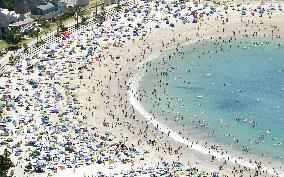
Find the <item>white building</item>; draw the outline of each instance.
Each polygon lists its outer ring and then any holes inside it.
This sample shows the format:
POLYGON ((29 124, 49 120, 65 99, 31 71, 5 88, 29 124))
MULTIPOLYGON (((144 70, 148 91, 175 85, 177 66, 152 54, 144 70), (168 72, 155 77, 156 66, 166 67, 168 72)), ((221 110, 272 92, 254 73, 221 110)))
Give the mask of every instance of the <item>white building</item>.
POLYGON ((15 11, 9 11, 8 9, 4 9, 0 8, 0 26, 5 27, 9 26, 9 24, 17 22, 25 19, 26 18, 22 15, 15 13, 15 11))

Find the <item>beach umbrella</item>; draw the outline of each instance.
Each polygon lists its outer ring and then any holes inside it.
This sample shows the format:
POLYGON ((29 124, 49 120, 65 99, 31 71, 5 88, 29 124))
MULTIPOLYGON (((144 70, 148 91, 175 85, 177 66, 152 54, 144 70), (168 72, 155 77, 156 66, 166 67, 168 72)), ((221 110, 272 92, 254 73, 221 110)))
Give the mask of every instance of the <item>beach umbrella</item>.
POLYGON ((98 148, 102 148, 102 144, 97 144, 96 147, 98 148))
POLYGON ((63 166, 59 166, 60 170, 64 170, 66 168, 63 166))
POLYGON ((76 127, 75 130, 76 133, 80 133, 80 129, 81 131, 80 127, 76 127))
POLYGON ((51 108, 50 111, 50 113, 59 113, 59 109, 57 108, 51 108))
POLYGON ((192 22, 193 23, 198 23, 198 19, 196 18, 194 18, 192 22))
POLYGON ((169 24, 170 27, 174 27, 175 26, 175 22, 173 21, 172 20, 169 24))
POLYGON ((263 9, 262 7, 259 11, 260 14, 263 14, 265 11, 264 7, 263 9))
POLYGON ((71 35, 73 33, 69 31, 65 31, 67 32, 64 32, 64 36, 67 37, 71 35))
POLYGON ((25 123, 27 118, 27 116, 21 114, 21 115, 18 116, 18 119, 20 123, 25 123))
POLYGON ((95 162, 98 164, 100 164, 104 162, 100 159, 99 159, 95 162))

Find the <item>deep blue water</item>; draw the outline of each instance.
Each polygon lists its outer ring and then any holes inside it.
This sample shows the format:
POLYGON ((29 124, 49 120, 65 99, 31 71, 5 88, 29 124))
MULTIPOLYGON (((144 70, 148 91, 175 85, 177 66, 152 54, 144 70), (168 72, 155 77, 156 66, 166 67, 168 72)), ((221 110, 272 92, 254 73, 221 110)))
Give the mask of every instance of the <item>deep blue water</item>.
POLYGON ((146 96, 142 101, 147 111, 155 114, 157 119, 163 122, 171 128, 182 131, 184 136, 195 139, 201 139, 223 145, 237 154, 244 153, 248 156, 253 155, 256 159, 269 161, 278 166, 284 164, 284 67, 284 46, 279 39, 267 40, 270 43, 264 43, 265 39, 240 39, 229 43, 227 38, 226 44, 219 39, 219 44, 213 43, 209 41, 201 42, 186 46, 182 51, 186 54, 177 56, 169 59, 168 55, 152 61, 152 65, 147 67, 147 72, 140 87, 141 90, 146 90, 146 96), (168 72, 167 76, 156 75, 162 72, 168 72), (206 125, 207 128, 200 128, 200 124, 206 125), (171 103, 168 108, 169 99, 171 103), (258 41, 258 45, 254 44, 258 41))

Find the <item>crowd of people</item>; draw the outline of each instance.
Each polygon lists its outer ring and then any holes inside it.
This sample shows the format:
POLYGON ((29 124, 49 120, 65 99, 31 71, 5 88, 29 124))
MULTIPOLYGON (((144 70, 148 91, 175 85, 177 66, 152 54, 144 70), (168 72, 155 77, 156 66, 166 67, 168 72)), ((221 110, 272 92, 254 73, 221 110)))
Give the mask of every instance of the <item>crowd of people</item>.
MULTIPOLYGON (((149 2, 145 1, 140 1, 108 19, 100 25, 88 26, 79 29, 73 32, 68 31, 62 34, 61 39, 51 44, 47 44, 42 51, 33 54, 15 63, 11 66, 7 66, 6 71, 0 79, 1 84, 0 117, 0 153, 6 148, 12 153, 11 158, 15 166, 10 172, 15 176, 30 176, 36 174, 53 175, 68 168, 74 169, 93 164, 98 164, 94 168, 109 163, 108 168, 118 168, 114 175, 127 176, 167 176, 172 175, 195 176, 210 176, 215 177, 219 176, 219 172, 208 173, 200 170, 191 164, 184 164, 178 161, 135 169, 134 163, 138 161, 144 165, 143 159, 149 152, 131 145, 127 145, 110 131, 100 132, 96 126, 90 126, 88 122, 90 118, 83 111, 89 111, 93 117, 97 117, 94 112, 96 106, 86 105, 92 99, 86 95, 86 104, 80 102, 78 96, 78 90, 85 86, 81 80, 95 78, 93 74, 95 65, 107 67, 105 60, 115 61, 125 59, 118 53, 111 53, 111 49, 123 47, 126 42, 142 39, 150 32, 162 28, 174 28, 176 23, 189 24, 197 24, 202 21, 209 24, 209 17, 215 15, 225 23, 230 20, 227 13, 228 5, 223 5, 211 3, 199 3, 158 0, 149 2), (116 166, 120 164, 129 164, 125 170, 118 167, 113 167, 112 163, 116 166), (109 58, 103 54, 104 50, 109 50, 109 58)), ((234 10, 242 16, 249 12, 253 15, 259 14, 261 16, 266 13, 270 16, 275 9, 281 10, 281 5, 253 5, 246 11, 241 5, 234 10)), ((95 92, 101 83, 100 81, 89 90, 95 92)), ((97 170, 95 176, 109 175, 97 170)), ((113 110, 108 113, 112 117, 118 117, 113 110)), ((110 127, 105 120, 100 126, 110 127)), ((120 117, 127 116, 126 110, 120 117)), ((103 97, 106 95, 103 91, 99 94, 103 97)), ((152 145, 156 141, 147 141, 152 145)), ((120 107, 120 103, 112 108, 120 107)), ((117 124, 123 119, 117 119, 117 124)), ((145 133, 140 130, 141 134, 145 133)), ((128 124, 130 130, 131 125, 128 124)))

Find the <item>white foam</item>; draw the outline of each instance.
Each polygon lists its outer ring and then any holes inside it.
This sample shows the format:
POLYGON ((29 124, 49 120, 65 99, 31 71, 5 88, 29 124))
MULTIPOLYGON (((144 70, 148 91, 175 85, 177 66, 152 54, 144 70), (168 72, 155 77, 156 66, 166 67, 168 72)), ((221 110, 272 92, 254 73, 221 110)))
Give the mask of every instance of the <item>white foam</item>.
MULTIPOLYGON (((154 118, 151 114, 146 111, 141 103, 136 99, 135 94, 137 91, 144 76, 144 71, 138 69, 138 67, 141 68, 141 66, 147 62, 159 57, 160 53, 155 53, 152 55, 146 60, 136 65, 135 69, 137 72, 129 79, 128 84, 129 88, 128 93, 129 101, 138 112, 155 127, 158 125, 158 129, 166 134, 170 131, 169 137, 173 139, 177 142, 179 142, 185 145, 186 145, 192 149, 204 154, 214 156, 218 159, 221 160, 226 160, 231 162, 237 164, 253 169, 257 169, 257 165, 245 160, 234 157, 228 154, 226 155, 222 155, 221 153, 214 151, 206 149, 205 147, 194 143, 181 137, 177 132, 175 132, 169 128, 164 124, 155 119, 154 118)), ((280 171, 276 171, 270 168, 262 166, 262 171, 267 171, 268 174, 284 177, 284 172, 280 171)))

